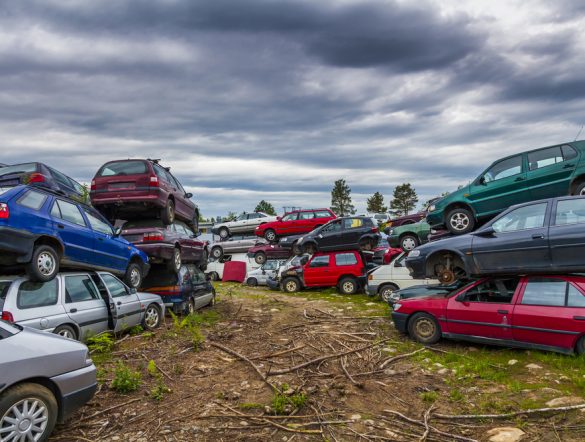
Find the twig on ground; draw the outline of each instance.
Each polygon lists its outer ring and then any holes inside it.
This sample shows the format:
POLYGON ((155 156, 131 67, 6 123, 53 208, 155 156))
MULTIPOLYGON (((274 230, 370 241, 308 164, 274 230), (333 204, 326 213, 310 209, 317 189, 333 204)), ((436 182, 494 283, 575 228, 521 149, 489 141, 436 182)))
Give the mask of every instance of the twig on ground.
MULTIPOLYGON (((429 425, 429 428, 433 431, 443 436, 449 437, 449 438, 463 441, 468 442, 477 442, 476 440, 462 436, 441 431, 434 427, 429 425)), ((383 412, 397 416, 404 420, 408 422, 416 425, 425 427, 424 422, 414 419, 408 417, 399 412, 393 410, 385 409, 384 408, 383 412)))
POLYGON ((143 399, 141 398, 136 398, 131 400, 105 409, 97 412, 93 414, 80 419, 77 422, 77 424, 92 419, 109 411, 128 405, 135 402, 140 401, 143 399))
POLYGON ((304 344, 289 349, 274 353, 267 354, 250 358, 252 360, 264 359, 271 358, 283 355, 292 352, 305 348, 304 344))
POLYGON ((424 413, 423 419, 423 423, 425 427, 425 430, 423 434, 419 440, 421 442, 425 442, 431 430, 429 423, 432 411, 433 411, 435 405, 431 405, 428 410, 424 413))
POLYGON ((352 384, 360 388, 363 388, 363 383, 358 382, 354 380, 348 371, 345 365, 344 361, 345 357, 344 359, 343 357, 339 359, 340 361, 340 365, 345 375, 352 384))
POLYGON ((500 414, 467 415, 451 415, 435 414, 434 417, 442 419, 452 419, 456 420, 461 419, 504 419, 521 415, 525 415, 547 413, 553 413, 581 409, 585 409, 585 403, 571 406, 548 408, 543 408, 527 410, 523 410, 515 412, 500 414))
POLYGON ((379 365, 380 369, 383 369, 388 365, 394 362, 404 358, 412 356, 422 351, 426 350, 426 348, 421 348, 419 349, 409 353, 403 354, 389 358, 384 361, 379 365))

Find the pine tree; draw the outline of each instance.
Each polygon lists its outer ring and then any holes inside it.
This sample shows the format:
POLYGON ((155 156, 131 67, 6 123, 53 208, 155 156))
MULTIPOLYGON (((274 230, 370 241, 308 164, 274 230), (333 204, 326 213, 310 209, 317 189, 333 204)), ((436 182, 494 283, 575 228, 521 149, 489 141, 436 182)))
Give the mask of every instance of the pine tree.
POLYGON ((375 192, 371 197, 367 199, 367 213, 386 213, 388 209, 384 204, 384 199, 383 195, 379 192, 375 192))
POLYGON ((277 214, 275 209, 272 204, 264 200, 261 200, 257 205, 255 209, 253 210, 256 212, 262 212, 267 214, 270 215, 276 216, 277 214))
POLYGON ((410 183, 403 183, 395 188, 393 194, 393 198, 391 202, 391 208, 399 210, 403 215, 407 215, 410 210, 414 209, 418 201, 418 197, 415 190, 410 183))
POLYGON ((351 189, 346 183, 344 179, 340 179, 334 182, 334 186, 331 193, 331 209, 336 215, 341 216, 346 216, 351 214, 355 214, 355 208, 352 203, 351 194, 351 189))

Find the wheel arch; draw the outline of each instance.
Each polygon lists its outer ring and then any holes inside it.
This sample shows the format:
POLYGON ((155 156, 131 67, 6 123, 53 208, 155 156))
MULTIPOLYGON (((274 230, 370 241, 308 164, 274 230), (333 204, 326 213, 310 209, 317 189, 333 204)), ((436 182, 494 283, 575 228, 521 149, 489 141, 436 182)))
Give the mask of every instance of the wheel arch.
POLYGON ((445 222, 446 218, 449 212, 454 209, 459 208, 469 210, 477 220, 477 216, 476 212, 473 207, 469 204, 465 202, 459 201, 455 201, 453 202, 448 204, 443 211, 443 217, 445 222))
POLYGON ((425 269, 425 275, 431 275, 436 276, 434 272, 434 267, 438 264, 441 257, 446 254, 450 254, 454 256, 456 260, 461 261, 464 269, 467 273, 468 268, 467 268, 465 256, 461 253, 457 251, 445 249, 441 249, 432 253, 426 258, 425 269))
POLYGON ((2 392, 14 387, 25 384, 35 384, 40 385, 48 389, 52 393, 56 400, 58 405, 58 414, 57 421, 61 423, 63 422, 64 407, 62 393, 58 385, 49 378, 39 377, 34 377, 20 380, 16 383, 6 387, 2 392))
POLYGON ((379 295, 385 287, 391 286, 396 288, 396 290, 400 290, 400 287, 394 282, 386 282, 379 285, 377 292, 379 295))
POLYGON ((53 247, 59 255, 61 259, 64 255, 64 247, 60 240, 54 237, 46 235, 41 235, 34 241, 34 246, 47 245, 53 247))
POLYGON ((429 315, 434 318, 441 329, 441 335, 442 333, 442 327, 439 318, 432 313, 428 311, 422 310, 416 310, 408 315, 405 324, 407 332, 408 332, 408 328, 411 320, 414 316, 420 313, 426 314, 429 315))
POLYGON ((57 325, 54 329, 56 329, 59 327, 64 326, 68 326, 72 328, 76 334, 77 341, 81 339, 81 329, 79 325, 73 322, 64 322, 66 323, 61 323, 57 325))
POLYGON ((574 195, 579 185, 585 182, 585 174, 580 174, 572 179, 572 180, 569 187, 569 195, 574 195))
POLYGON ((343 274, 338 278, 337 283, 338 286, 344 278, 350 278, 356 281, 359 287, 360 286, 359 282, 358 277, 352 274, 343 274))

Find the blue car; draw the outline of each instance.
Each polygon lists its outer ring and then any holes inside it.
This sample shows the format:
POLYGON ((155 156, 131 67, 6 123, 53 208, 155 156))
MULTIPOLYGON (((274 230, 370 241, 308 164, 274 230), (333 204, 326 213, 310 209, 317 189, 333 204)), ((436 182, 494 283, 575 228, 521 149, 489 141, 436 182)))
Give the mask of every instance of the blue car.
POLYGON ((42 188, 23 185, 10 188, 0 188, 0 273, 5 273, 15 266, 24 266, 31 280, 45 282, 53 279, 61 268, 102 270, 116 274, 123 278, 128 285, 135 288, 139 287, 150 267, 147 255, 120 236, 120 229, 116 230, 93 208, 42 188))

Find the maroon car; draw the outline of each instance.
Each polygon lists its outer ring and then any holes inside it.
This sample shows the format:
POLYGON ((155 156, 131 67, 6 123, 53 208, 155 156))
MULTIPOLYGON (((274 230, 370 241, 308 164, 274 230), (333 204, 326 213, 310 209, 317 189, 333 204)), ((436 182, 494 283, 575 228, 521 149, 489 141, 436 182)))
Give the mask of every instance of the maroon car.
POLYGON ((178 221, 166 226, 159 220, 143 220, 141 221, 129 221, 125 223, 122 232, 123 237, 148 255, 151 263, 156 264, 165 263, 170 271, 178 273, 182 263, 196 263, 201 269, 205 270, 208 258, 207 243, 197 239, 195 233, 184 223, 178 221))
POLYGON ((257 264, 261 264, 265 263, 267 259, 285 259, 292 256, 292 248, 284 248, 277 244, 259 244, 249 249, 247 255, 249 257, 254 258, 257 264))
POLYGON ((90 197, 92 205, 102 213, 112 222, 117 218, 130 220, 146 215, 154 215, 166 225, 172 224, 177 218, 191 225, 196 232, 198 228, 199 209, 190 199, 194 195, 186 192, 177 179, 170 173, 169 168, 162 167, 157 160, 130 159, 128 160, 112 161, 105 164, 100 168, 91 183, 90 197))

